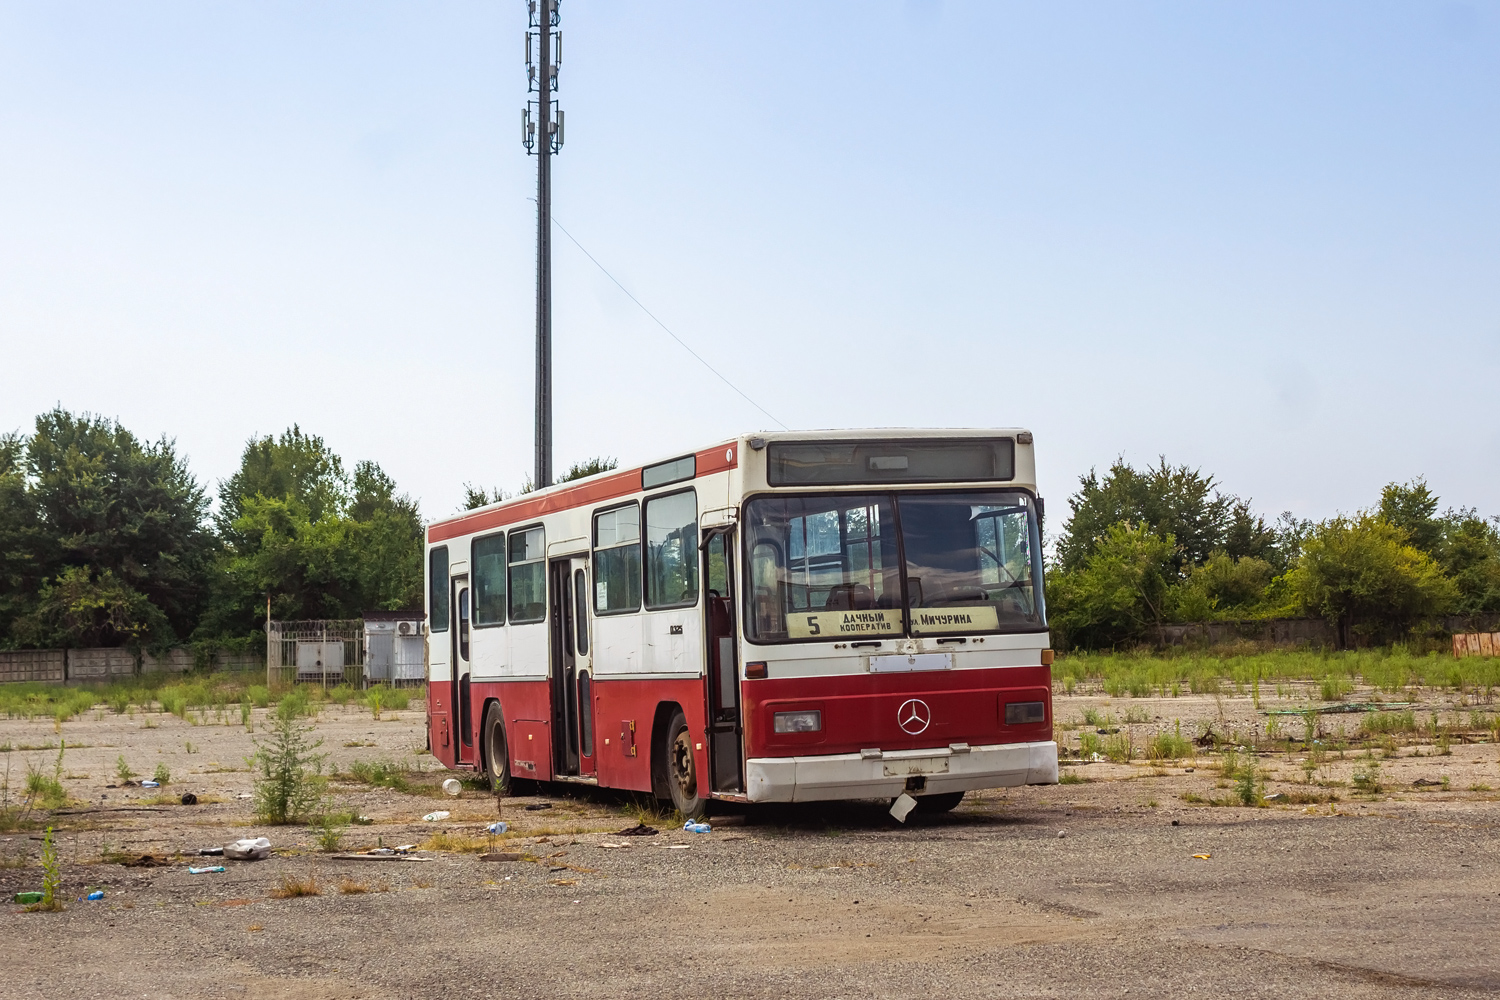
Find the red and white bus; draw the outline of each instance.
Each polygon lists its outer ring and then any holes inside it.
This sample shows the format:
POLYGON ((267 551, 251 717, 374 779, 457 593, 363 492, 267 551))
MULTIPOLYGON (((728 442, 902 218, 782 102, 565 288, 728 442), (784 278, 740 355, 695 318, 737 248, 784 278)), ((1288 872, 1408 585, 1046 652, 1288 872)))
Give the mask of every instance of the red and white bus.
POLYGON ((429 730, 432 750, 448 767, 483 772, 497 792, 507 792, 514 778, 580 782, 653 793, 688 816, 700 816, 711 798, 751 803, 913 796, 923 811, 951 809, 970 789, 1057 782, 1051 711, 1051 653, 1042 586, 1040 523, 1031 433, 1022 429, 833 431, 750 435, 645 466, 561 484, 429 525, 427 535, 429 730))

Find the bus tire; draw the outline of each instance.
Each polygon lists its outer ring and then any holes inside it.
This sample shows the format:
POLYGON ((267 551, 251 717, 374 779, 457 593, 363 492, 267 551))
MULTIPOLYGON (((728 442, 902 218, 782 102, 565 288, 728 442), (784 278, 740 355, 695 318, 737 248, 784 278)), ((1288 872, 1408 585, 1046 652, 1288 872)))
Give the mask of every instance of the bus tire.
POLYGON ((491 703, 486 710, 482 729, 484 761, 490 790, 497 796, 508 796, 514 792, 503 722, 503 714, 498 703, 491 703))
POLYGON ((915 811, 922 814, 940 814, 950 812, 959 805, 965 794, 962 790, 957 792, 941 793, 917 797, 915 811))
POLYGON ((707 806, 707 799, 699 794, 699 777, 696 772, 696 762, 691 735, 683 711, 679 709, 674 712, 665 731, 665 746, 666 782, 673 806, 686 818, 697 819, 705 815, 707 806))

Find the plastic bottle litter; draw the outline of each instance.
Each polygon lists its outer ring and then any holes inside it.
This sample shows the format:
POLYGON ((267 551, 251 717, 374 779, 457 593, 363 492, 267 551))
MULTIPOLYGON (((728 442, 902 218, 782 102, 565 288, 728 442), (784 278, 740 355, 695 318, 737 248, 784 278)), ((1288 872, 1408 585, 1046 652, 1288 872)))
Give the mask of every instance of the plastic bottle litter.
POLYGON ((211 873, 221 873, 226 871, 225 866, 195 867, 188 867, 188 873, 192 875, 211 873))
POLYGON ((486 828, 489 833, 494 834, 503 834, 507 832, 508 828, 508 824, 502 821, 498 821, 491 824, 486 828))
POLYGON ((683 828, 685 832, 700 833, 709 833, 712 829, 711 824, 704 822, 697 822, 690 820, 685 823, 683 828))
POLYGON ((101 890, 97 890, 87 894, 84 898, 89 901, 98 901, 104 899, 104 892, 101 890))
POLYGON ((450 812, 442 810, 438 810, 427 814, 422 817, 424 821, 431 822, 436 822, 448 819, 450 816, 450 812))
POLYGON ((43 893, 39 891, 23 891, 15 894, 12 900, 16 903, 29 905, 39 903, 43 900, 43 893))
POLYGON ((441 786, 444 792, 451 796, 457 797, 461 794, 462 788, 461 782, 458 779, 450 778, 443 781, 441 786))
POLYGON ((224 845, 221 852, 225 858, 236 860, 261 860, 269 856, 271 852, 271 843, 266 837, 250 839, 243 839, 224 845))
POLYGON ((158 781, 147 779, 140 781, 140 786, 144 788, 159 788, 160 784, 158 781))

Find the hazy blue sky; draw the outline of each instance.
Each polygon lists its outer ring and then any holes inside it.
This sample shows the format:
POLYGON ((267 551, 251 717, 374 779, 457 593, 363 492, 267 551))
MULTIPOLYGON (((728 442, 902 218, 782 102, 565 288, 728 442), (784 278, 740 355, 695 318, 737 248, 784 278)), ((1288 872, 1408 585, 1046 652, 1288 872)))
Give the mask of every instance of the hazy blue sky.
MULTIPOLYGON (((1043 492, 1059 504, 1089 466, 1166 457, 1200 466, 1266 511, 1318 517, 1371 504, 1383 483, 1424 474, 1446 502, 1500 511, 1500 3, 636 3, 564 0, 566 147, 555 163, 555 216, 665 322, 790 427, 1027 425, 1035 431, 1043 492)), ((519 147, 525 3, 19 2, 0 1, 0 429, 22 429, 53 403, 117 417, 142 436, 173 435, 205 481, 231 474, 246 437, 301 423, 347 458, 375 458, 436 517, 454 511, 465 480, 514 487, 531 468, 535 162, 519 147)), ((596 453, 634 463, 769 425, 675 345, 559 234, 555 251, 557 467, 596 453)))

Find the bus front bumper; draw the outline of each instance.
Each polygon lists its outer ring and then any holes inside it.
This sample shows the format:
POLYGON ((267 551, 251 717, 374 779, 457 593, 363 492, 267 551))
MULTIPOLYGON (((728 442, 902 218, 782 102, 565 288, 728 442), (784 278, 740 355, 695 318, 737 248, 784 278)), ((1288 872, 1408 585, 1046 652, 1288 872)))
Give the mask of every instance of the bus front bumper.
POLYGON ((989 788, 1058 782, 1057 744, 1050 741, 973 747, 966 749, 941 748, 829 755, 748 759, 747 763, 748 799, 752 802, 785 802, 894 797, 907 790, 909 783, 920 787, 915 796, 989 788))

